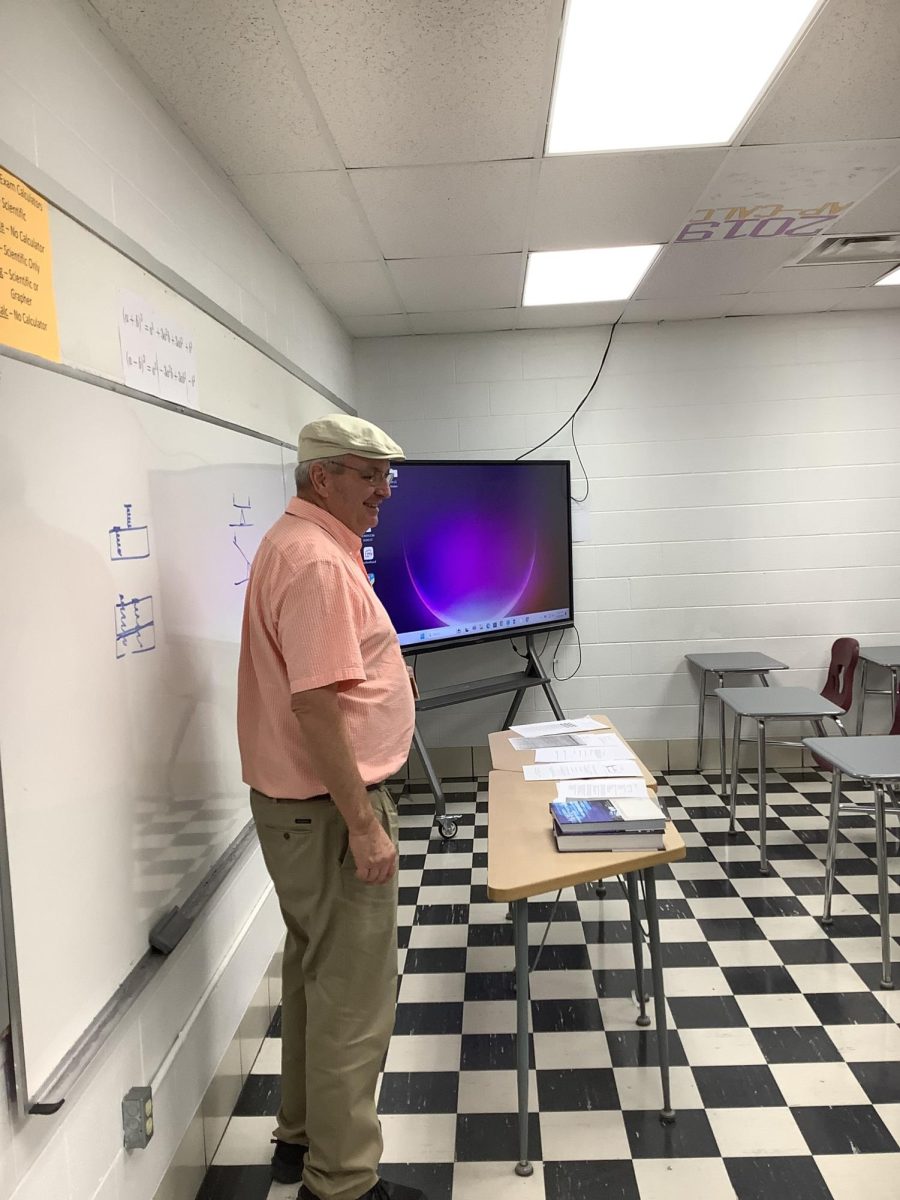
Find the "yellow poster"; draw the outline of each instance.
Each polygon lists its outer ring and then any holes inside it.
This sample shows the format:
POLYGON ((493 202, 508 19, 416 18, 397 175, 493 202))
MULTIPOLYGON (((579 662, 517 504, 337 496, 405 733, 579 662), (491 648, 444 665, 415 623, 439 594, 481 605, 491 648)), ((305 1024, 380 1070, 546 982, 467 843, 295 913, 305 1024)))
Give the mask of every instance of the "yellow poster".
POLYGON ((0 167, 0 343, 54 361, 60 360, 58 330, 53 286, 48 204, 17 178, 0 167))

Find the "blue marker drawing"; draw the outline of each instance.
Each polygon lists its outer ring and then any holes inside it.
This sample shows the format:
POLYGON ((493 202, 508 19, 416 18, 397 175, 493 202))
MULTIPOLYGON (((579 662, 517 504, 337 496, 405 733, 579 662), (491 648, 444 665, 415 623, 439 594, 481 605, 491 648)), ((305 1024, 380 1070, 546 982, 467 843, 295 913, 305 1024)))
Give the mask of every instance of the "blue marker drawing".
POLYGON ((110 544, 110 561, 144 559, 150 556, 148 525, 133 525, 132 520, 132 504, 124 503, 125 525, 113 525, 109 530, 110 544))
POLYGON ((246 514, 251 510, 252 506, 248 495, 246 504, 237 503, 233 493, 233 507, 237 509, 241 520, 229 522, 229 527, 235 528, 244 527, 252 527, 253 523, 246 520, 246 514))
MULTIPOLYGON (((246 518, 252 507, 249 495, 245 504, 237 501, 233 492, 232 507, 237 509, 240 520, 229 522, 229 529, 253 528, 253 523, 249 522, 246 518)), ((244 561, 243 574, 241 579, 234 581, 234 586, 240 586, 246 583, 249 577, 250 561, 238 542, 237 534, 233 534, 232 542, 244 561)))
POLYGON ((245 584, 249 577, 250 561, 239 544, 237 539, 237 535, 233 535, 233 544, 240 554, 244 561, 243 576, 240 580, 234 581, 234 585, 239 586, 245 584))
POLYGON ((130 654, 139 654, 155 649, 155 627, 153 615, 153 596, 136 597, 126 600, 124 594, 119 593, 119 599, 115 606, 116 658, 121 659, 130 654))

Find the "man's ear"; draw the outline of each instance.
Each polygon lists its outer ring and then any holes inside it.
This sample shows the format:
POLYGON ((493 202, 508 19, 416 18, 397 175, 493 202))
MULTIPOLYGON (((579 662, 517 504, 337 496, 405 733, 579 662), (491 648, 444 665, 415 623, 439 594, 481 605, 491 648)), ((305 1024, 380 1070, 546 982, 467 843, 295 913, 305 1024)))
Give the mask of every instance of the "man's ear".
POLYGON ((319 461, 312 463, 309 474, 309 480, 310 486, 315 493, 321 496, 326 494, 327 490, 327 483, 328 469, 324 462, 319 461))

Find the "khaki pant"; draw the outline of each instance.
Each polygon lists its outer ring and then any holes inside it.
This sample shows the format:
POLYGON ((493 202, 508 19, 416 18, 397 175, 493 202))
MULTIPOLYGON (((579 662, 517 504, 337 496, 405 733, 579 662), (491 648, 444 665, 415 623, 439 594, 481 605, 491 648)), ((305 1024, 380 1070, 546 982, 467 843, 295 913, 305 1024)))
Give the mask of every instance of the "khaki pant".
MULTIPOLYGON (((366 884, 357 879, 345 824, 331 800, 275 802, 251 790, 251 806, 266 865, 274 883, 287 930, 283 967, 281 1104, 275 1136, 284 1141, 310 1145, 302 1181, 320 1200, 355 1200, 375 1184, 383 1145, 375 1101, 378 1074, 389 1042, 395 1015, 397 967, 396 939, 397 877, 382 885, 366 884)), ((385 787, 368 793, 377 817, 397 845, 397 812, 385 787)))

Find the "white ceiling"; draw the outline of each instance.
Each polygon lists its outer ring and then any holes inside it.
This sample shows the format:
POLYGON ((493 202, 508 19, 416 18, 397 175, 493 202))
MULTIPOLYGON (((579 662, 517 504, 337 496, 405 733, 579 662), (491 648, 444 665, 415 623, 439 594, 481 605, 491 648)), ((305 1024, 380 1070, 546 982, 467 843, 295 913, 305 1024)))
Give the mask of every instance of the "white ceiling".
POLYGON ((824 235, 900 231, 900 0, 828 0, 732 145, 545 158, 542 151, 565 0, 245 0, 87 0, 102 28, 142 70, 158 96, 200 147, 229 175, 248 210, 300 267, 312 287, 353 336, 475 331, 740 315, 900 306, 900 289, 871 286, 892 266, 791 266, 824 235), (629 302, 522 308, 526 251, 663 242, 665 247, 629 302))

